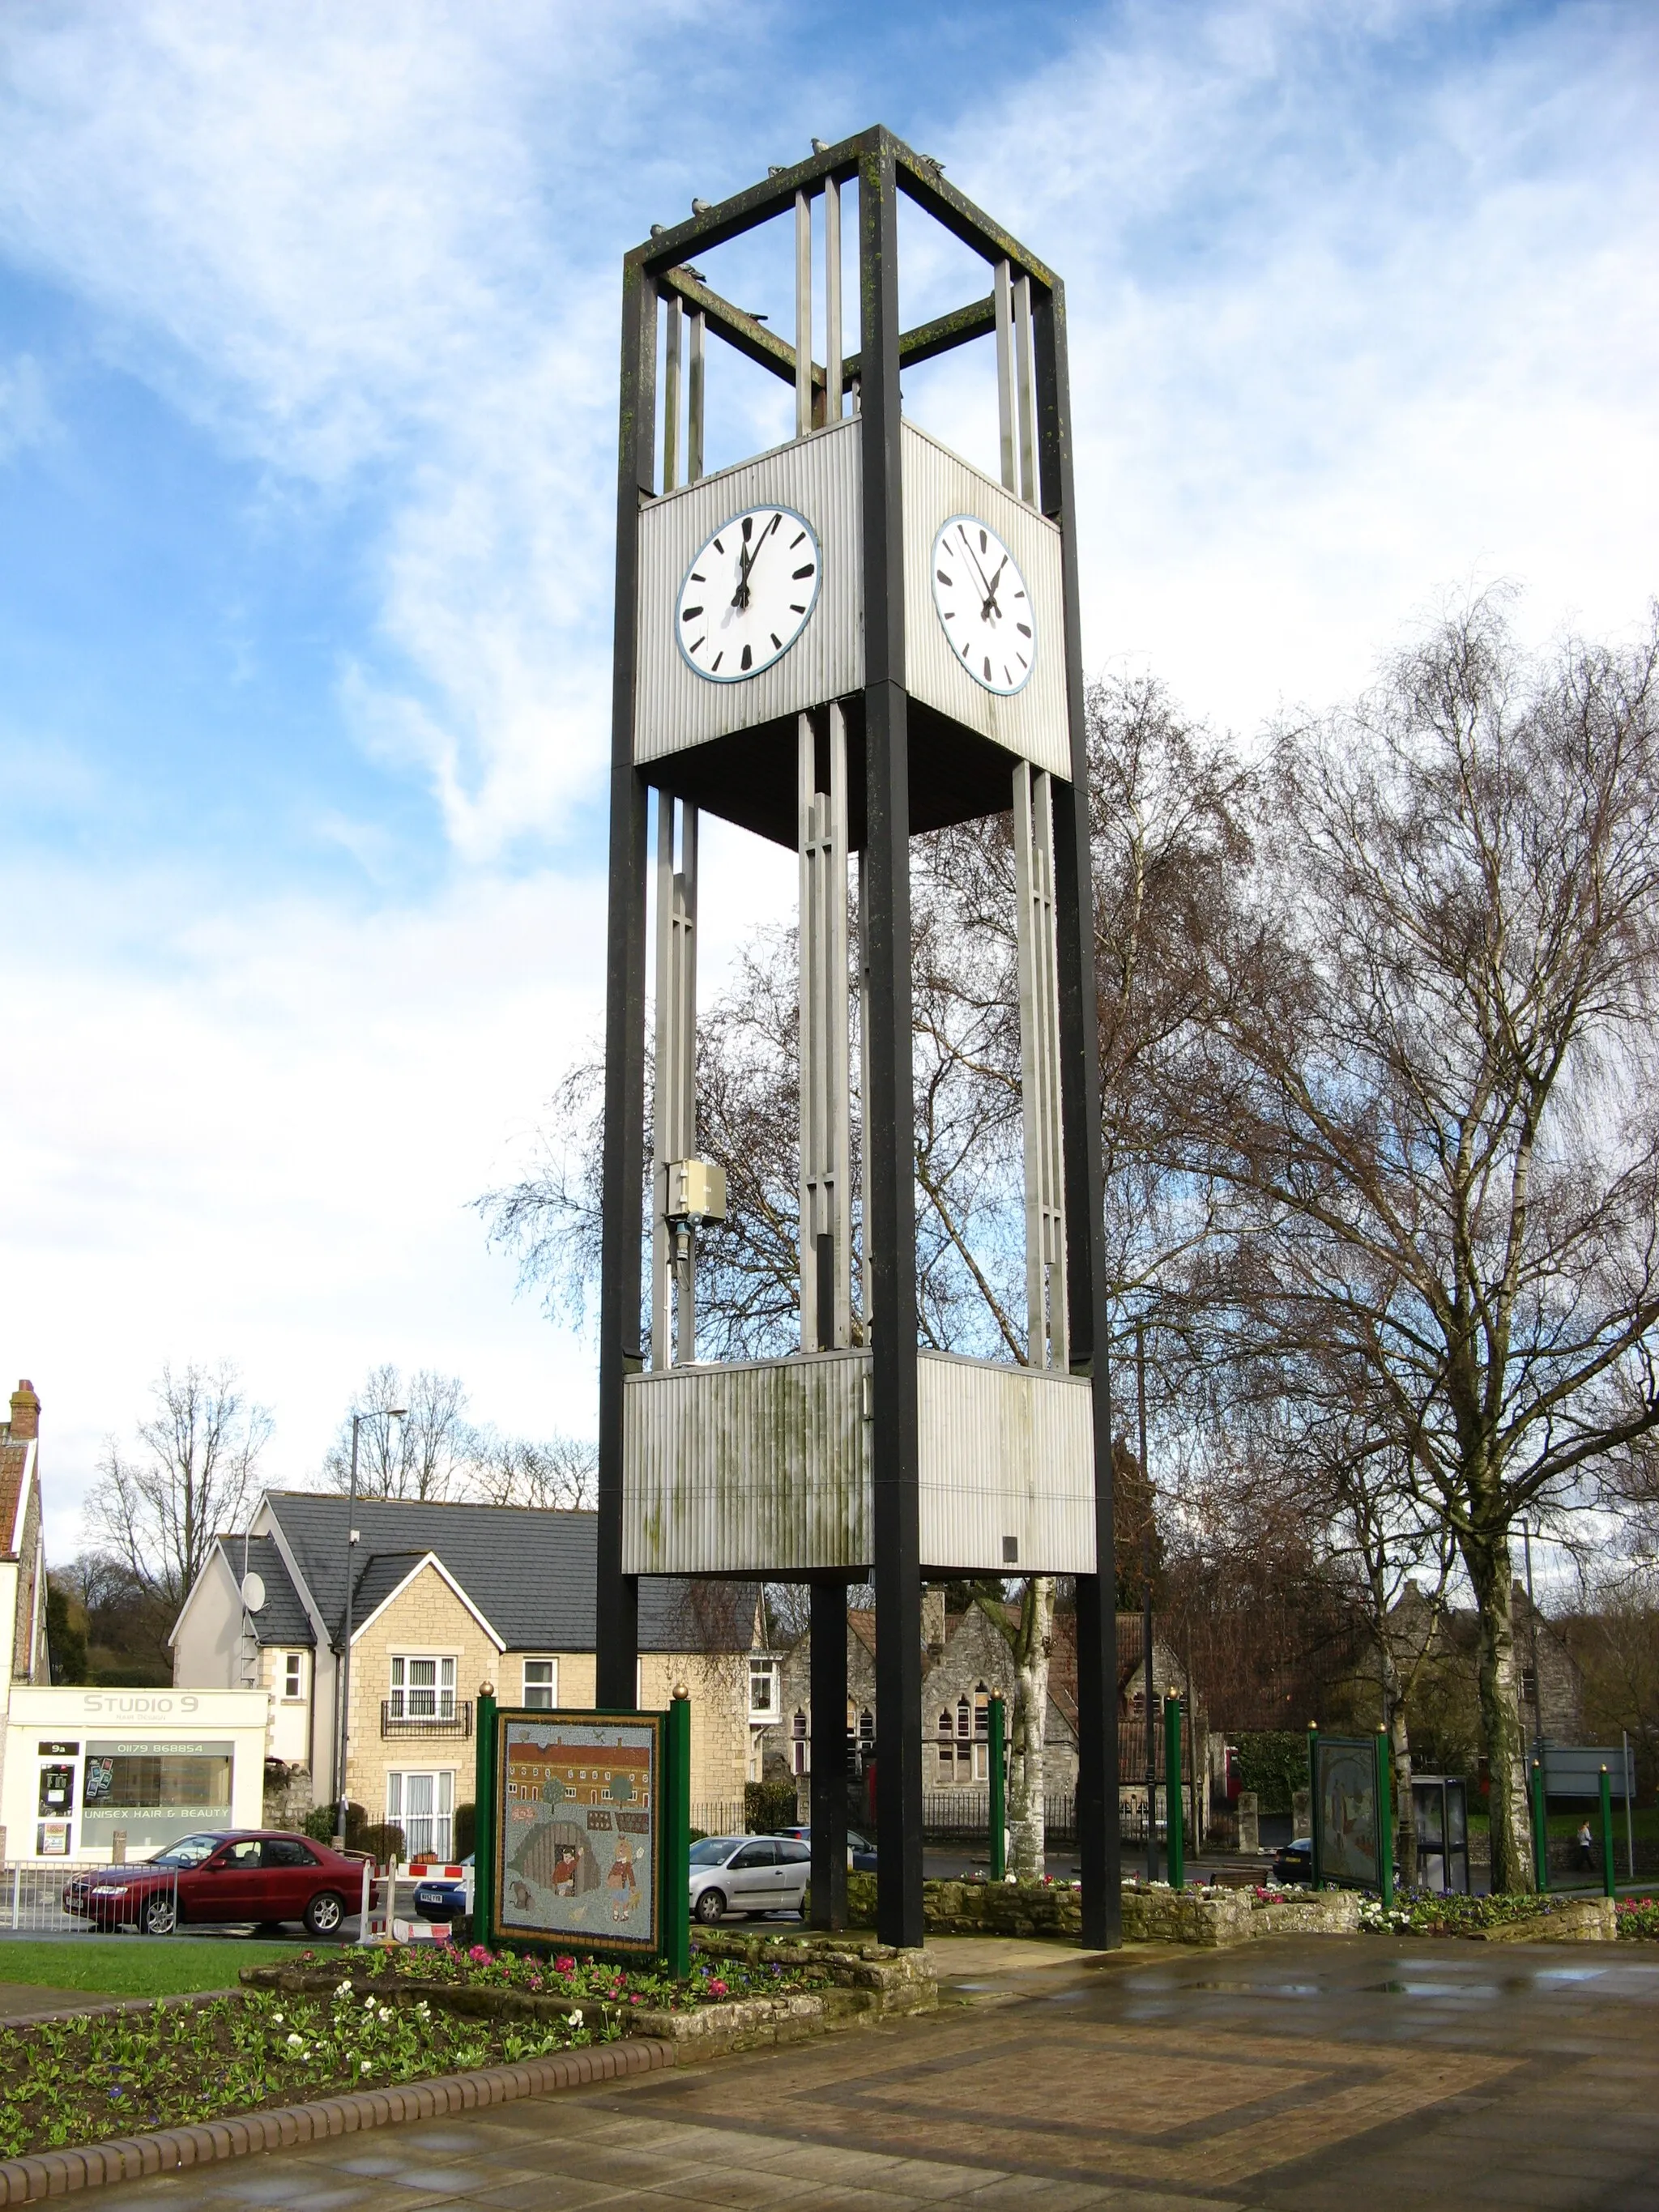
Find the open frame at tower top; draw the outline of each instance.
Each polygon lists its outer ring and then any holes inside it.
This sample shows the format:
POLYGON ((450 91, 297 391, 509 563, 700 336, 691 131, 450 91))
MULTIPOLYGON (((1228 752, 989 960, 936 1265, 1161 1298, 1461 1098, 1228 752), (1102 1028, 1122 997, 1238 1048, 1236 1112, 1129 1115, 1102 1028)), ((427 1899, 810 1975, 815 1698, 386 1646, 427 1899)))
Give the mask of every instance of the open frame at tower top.
MULTIPOLYGON (((813 1703, 841 1736, 848 1581, 875 1579, 880 1916, 888 1941, 921 1940, 921 1589, 923 1572, 1074 1574, 1078 1589, 1080 1843, 1087 1940, 1115 1940, 1117 1834, 1111 1472, 1084 721, 1062 288, 1054 275, 891 134, 878 128, 841 143, 637 246, 624 261, 611 853, 600 1375, 599 1703, 631 1700, 640 1574, 793 1576, 812 1584, 813 1703), (1024 1361, 978 1361, 921 1351, 917 1336, 911 1046, 909 838, 918 831, 1010 809, 1015 833, 1028 1326, 1024 1361), (800 877, 800 1351, 776 1360, 696 1360, 696 1237, 723 1205, 722 1163, 700 1157, 696 1086, 698 816, 706 811, 797 851, 800 877), (984 337, 994 341, 1001 473, 988 476, 902 416, 900 371, 984 337), (702 470, 712 338, 793 386, 794 437, 709 475, 702 470), (899 326, 897 206, 903 193, 986 261, 988 293, 908 331, 899 326), (711 289, 693 257, 783 216, 794 221, 794 343, 711 289), (854 1281, 849 994, 860 998, 863 1266, 854 1281), (842 186, 857 180, 856 345, 842 312, 842 186), (823 200, 824 358, 814 359, 814 202, 823 200), (645 1154, 647 1005, 656 1070, 652 1159, 645 1154), (848 944, 850 871, 857 866, 858 945, 848 944), (648 961, 647 892, 655 872, 657 934, 648 961)), ((814 1764, 815 1895, 835 1914, 836 1813, 828 1748, 814 1764)))

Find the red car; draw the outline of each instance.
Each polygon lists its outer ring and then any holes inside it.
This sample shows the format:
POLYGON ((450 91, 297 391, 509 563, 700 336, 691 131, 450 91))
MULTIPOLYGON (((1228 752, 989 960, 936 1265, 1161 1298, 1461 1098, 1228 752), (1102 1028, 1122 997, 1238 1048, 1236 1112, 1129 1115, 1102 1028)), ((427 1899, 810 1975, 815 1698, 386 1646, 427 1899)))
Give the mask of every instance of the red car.
POLYGON ((179 1839, 148 1860, 85 1870, 69 1881, 63 1893, 64 1910, 108 1929, 131 1924, 150 1935, 168 1935, 180 1923, 301 1922, 313 1936, 336 1935, 348 1914, 360 1911, 363 1862, 306 1837, 286 1832, 222 1830, 197 1833, 179 1839))

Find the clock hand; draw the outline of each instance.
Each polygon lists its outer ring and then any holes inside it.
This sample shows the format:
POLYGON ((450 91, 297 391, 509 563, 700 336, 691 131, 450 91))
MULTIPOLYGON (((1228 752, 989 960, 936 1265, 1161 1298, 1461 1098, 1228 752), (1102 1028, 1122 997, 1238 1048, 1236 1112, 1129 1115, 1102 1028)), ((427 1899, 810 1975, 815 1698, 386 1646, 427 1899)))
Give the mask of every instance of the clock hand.
POLYGON ((987 587, 987 596, 981 606, 981 621, 988 620, 994 611, 1000 619, 1001 611, 996 599, 996 586, 1011 556, 1006 554, 987 587))
POLYGON ((994 603, 994 583, 987 580, 984 570, 963 526, 958 523, 958 534, 975 567, 986 595, 981 610, 981 620, 988 618, 988 611, 994 603))
POLYGON ((742 611, 748 606, 750 596, 749 577, 761 550, 781 519, 781 514, 775 513, 760 538, 741 550, 740 556, 741 568, 738 587, 732 598, 732 605, 742 611))

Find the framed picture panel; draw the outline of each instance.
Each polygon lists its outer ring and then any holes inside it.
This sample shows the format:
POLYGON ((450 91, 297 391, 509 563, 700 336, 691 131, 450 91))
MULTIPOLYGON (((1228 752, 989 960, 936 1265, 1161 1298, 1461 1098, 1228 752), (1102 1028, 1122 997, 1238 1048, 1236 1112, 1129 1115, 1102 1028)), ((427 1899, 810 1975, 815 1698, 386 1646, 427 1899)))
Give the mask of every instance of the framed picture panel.
POLYGON ((665 1762, 664 1715, 647 1712, 612 1717, 586 1711, 503 1711, 495 1714, 495 1850, 490 1891, 490 1917, 497 1939, 569 1945, 574 1949, 656 1954, 663 1947, 663 1899, 660 1878, 665 1762))

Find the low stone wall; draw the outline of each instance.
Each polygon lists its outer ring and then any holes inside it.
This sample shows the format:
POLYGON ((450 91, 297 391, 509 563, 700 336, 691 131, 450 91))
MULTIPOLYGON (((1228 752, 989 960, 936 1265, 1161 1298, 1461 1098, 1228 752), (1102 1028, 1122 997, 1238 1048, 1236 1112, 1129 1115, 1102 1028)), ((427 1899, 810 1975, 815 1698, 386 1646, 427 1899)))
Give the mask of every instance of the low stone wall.
MULTIPOLYGON (((1193 1887, 1181 1891, 1125 1885, 1122 1891, 1122 1934, 1127 1940, 1168 1942, 1204 1948, 1219 1948, 1274 1934, 1346 1934, 1358 1929, 1361 1899, 1357 1892, 1333 1891, 1270 1903, 1237 1888, 1193 1887)), ((927 1934, 1079 1940, 1081 1932, 1080 1898, 1073 1887, 1047 1884, 932 1881, 924 1886, 924 1924, 927 1934)), ((866 1875, 848 1876, 848 1910, 854 1919, 875 1918, 875 1877, 866 1875)))
POLYGON ((1474 1940, 1493 1942, 1554 1943, 1618 1940, 1614 1900, 1602 1895, 1553 1904, 1549 1909, 1527 1917, 1468 1931, 1474 1940))
POLYGON ((829 1988, 717 2002, 678 2011, 485 1984, 446 1984, 352 1967, 276 1965, 245 1967, 240 1978, 250 1988, 329 1996, 348 1978, 355 1996, 403 2006, 422 2003, 454 2014, 550 2022, 581 2011, 585 2020, 624 2036, 650 2038, 703 2051, 792 2041, 868 2020, 932 2009, 939 2003, 934 1966, 922 1953, 821 1936, 786 1942, 715 1930, 694 1938, 694 1954, 705 1959, 815 1966, 831 1976, 829 1988))

